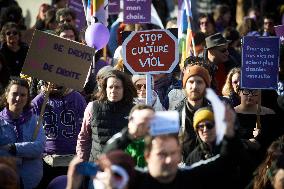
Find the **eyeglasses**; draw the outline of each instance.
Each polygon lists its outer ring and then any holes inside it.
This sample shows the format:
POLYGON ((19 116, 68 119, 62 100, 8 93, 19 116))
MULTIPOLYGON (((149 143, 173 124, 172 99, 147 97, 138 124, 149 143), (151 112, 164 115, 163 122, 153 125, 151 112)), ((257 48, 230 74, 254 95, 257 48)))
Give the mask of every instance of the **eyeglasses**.
POLYGON ((144 89, 146 89, 146 84, 136 84, 135 87, 137 90, 141 90, 143 86, 144 89))
POLYGON ((67 23, 69 23, 73 20, 69 19, 64 19, 60 20, 60 24, 61 22, 62 24, 66 22, 67 23))
POLYGON ((7 31, 6 34, 7 36, 16 35, 19 33, 16 31, 7 31))
POLYGON ((259 91, 256 90, 243 89, 241 90, 243 94, 243 95, 247 96, 251 94, 253 96, 258 96, 257 92, 259 91))
POLYGON ((215 126, 214 122, 210 122, 206 121, 206 122, 201 123, 197 125, 197 130, 201 129, 204 130, 205 126, 207 129, 211 129, 215 127, 215 126))
POLYGON ((217 49, 219 52, 224 53, 228 51, 228 49, 226 48, 224 49, 217 49))

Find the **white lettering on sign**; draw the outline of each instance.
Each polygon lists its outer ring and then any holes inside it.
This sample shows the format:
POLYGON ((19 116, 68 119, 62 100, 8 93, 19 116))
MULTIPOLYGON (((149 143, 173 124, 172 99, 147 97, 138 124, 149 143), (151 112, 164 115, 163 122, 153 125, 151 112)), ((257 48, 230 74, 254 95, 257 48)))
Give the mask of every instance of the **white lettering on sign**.
POLYGON ((163 64, 161 64, 160 61, 160 57, 154 57, 150 58, 147 58, 143 64, 143 62, 140 58, 139 61, 139 62, 142 67, 146 67, 144 66, 148 65, 148 67, 157 67, 155 66, 161 67, 165 65, 163 64))
POLYGON ((251 47, 248 45, 246 50, 251 51, 255 51, 268 52, 270 51, 270 48, 265 48, 255 47, 251 47))
POLYGON ((145 53, 152 53, 163 52, 167 53, 168 51, 168 45, 159 46, 155 46, 149 45, 151 46, 140 47, 136 47, 132 48, 132 55, 135 55, 140 54, 138 55, 145 53))
POLYGON ((160 41, 161 37, 162 39, 162 34, 151 34, 143 33, 141 34, 140 35, 140 42, 144 42, 144 41, 148 42, 152 41, 150 42, 160 41))

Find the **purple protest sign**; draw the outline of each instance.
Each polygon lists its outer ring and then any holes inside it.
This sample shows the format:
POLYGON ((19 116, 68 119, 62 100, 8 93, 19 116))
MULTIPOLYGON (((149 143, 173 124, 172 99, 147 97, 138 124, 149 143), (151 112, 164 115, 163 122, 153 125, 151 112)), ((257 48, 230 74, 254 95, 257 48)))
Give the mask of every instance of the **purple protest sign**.
POLYGON ((280 37, 281 44, 284 44, 284 25, 277 25, 279 26, 274 26, 275 31, 276 35, 276 36, 280 37))
POLYGON ((151 21, 151 0, 124 0, 124 12, 123 10, 124 18, 124 23, 129 23, 133 24, 138 23, 150 23, 151 21))
POLYGON ((114 15, 119 14, 120 10, 120 0, 109 0, 108 9, 109 16, 110 15, 114 15))
POLYGON ((241 75, 241 88, 266 89, 277 89, 278 77, 279 54, 280 46, 280 41, 278 37, 249 37, 247 36, 243 38, 242 62, 241 75))
POLYGON ((76 26, 79 31, 81 31, 81 29, 83 29, 86 25, 86 19, 84 11, 84 6, 83 8, 82 0, 69 0, 69 6, 68 4, 69 8, 70 8, 75 11, 76 15, 76 26))

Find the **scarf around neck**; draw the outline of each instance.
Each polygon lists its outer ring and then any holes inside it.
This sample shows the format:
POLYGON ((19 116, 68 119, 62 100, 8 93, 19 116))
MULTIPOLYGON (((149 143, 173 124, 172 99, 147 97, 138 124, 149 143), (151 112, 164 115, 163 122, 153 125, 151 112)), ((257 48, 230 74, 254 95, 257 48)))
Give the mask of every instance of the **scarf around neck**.
POLYGON ((22 129, 20 129, 20 126, 27 122, 31 118, 32 114, 32 109, 25 110, 21 113, 19 117, 15 119, 12 118, 12 115, 10 111, 6 108, 4 108, 0 113, 0 119, 4 120, 10 124, 13 128, 15 132, 17 137, 17 141, 21 141, 23 140, 23 136, 22 129))

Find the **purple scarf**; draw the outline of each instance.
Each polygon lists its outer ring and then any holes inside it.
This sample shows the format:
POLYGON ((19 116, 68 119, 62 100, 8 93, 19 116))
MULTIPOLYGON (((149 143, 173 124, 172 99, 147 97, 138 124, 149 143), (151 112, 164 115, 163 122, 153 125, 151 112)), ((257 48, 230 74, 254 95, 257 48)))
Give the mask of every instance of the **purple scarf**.
POLYGON ((0 119, 2 119, 6 121, 10 124, 11 124, 15 132, 17 137, 17 141, 19 142, 23 140, 23 136, 22 129, 20 129, 20 126, 25 123, 30 119, 32 115, 32 111, 31 109, 27 110, 25 110, 20 114, 19 118, 15 119, 12 119, 11 112, 6 108, 4 108, 0 113, 0 119))

